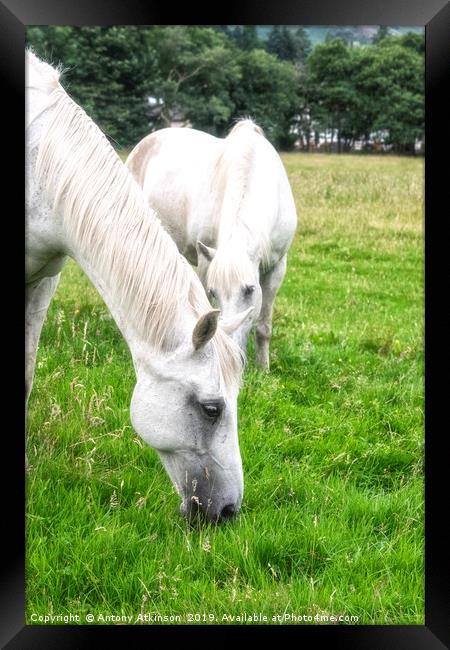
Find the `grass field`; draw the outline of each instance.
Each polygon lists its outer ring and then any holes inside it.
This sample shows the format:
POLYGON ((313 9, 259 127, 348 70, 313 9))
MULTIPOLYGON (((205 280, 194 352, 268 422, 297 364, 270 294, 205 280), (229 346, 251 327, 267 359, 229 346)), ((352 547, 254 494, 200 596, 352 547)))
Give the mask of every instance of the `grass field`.
POLYGON ((239 401, 239 432, 245 482, 244 502, 239 519, 226 525, 191 528, 178 516, 179 500, 154 451, 144 445, 131 429, 128 410, 135 377, 126 345, 96 291, 72 261, 66 267, 43 330, 28 420, 26 601, 28 623, 38 622, 38 616, 78 615, 82 624, 89 613, 94 623, 105 623, 107 615, 130 616, 133 623, 141 615, 181 616, 180 623, 236 623, 229 617, 255 613, 289 624, 288 615, 314 617, 303 622, 336 622, 325 617, 344 617, 340 623, 377 624, 424 624, 423 447, 423 159, 287 154, 283 156, 297 203, 299 227, 288 258, 288 271, 275 305, 270 375, 255 370, 252 344, 239 401))

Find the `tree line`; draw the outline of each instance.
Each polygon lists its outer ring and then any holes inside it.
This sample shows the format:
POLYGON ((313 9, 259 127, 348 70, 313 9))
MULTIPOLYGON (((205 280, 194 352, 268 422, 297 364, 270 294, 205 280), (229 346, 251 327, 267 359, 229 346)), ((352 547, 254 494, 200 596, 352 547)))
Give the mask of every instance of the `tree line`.
POLYGON ((150 131, 170 125, 178 119, 218 136, 224 136, 238 117, 250 116, 263 128, 270 141, 279 149, 291 149, 295 143, 306 150, 316 149, 325 140, 339 152, 352 150, 356 143, 368 150, 376 140, 398 152, 414 152, 414 143, 424 137, 424 36, 413 32, 398 36, 390 35, 387 28, 381 27, 371 44, 355 46, 341 38, 331 38, 313 47, 304 28, 274 26, 263 41, 254 26, 118 26, 104 27, 36 26, 27 29, 27 42, 39 56, 67 71, 64 81, 65 88, 118 147, 130 147, 150 131))

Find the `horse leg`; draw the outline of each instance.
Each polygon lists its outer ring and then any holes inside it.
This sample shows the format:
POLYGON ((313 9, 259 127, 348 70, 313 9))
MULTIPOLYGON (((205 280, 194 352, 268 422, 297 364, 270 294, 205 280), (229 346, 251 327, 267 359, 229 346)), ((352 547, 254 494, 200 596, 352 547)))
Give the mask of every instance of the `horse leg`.
POLYGON ((263 369, 269 369, 269 346, 272 333, 272 322, 273 306, 276 294, 283 280, 286 270, 286 263, 287 255, 285 254, 277 264, 268 272, 260 276, 260 283, 262 291, 262 304, 260 314, 256 323, 255 337, 256 343, 256 364, 263 369))
POLYGON ((37 350, 42 327, 46 316, 49 304, 60 278, 60 274, 52 277, 45 277, 36 283, 26 288, 25 295, 25 335, 26 339, 25 344, 25 407, 27 410, 27 405, 33 382, 37 350))

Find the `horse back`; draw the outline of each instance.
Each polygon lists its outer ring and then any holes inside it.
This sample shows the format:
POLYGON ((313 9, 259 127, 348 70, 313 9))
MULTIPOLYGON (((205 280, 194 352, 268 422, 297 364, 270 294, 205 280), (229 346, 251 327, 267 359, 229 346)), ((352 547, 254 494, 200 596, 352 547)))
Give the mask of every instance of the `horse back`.
POLYGON ((151 206, 157 213, 163 225, 177 245, 180 252, 193 264, 198 263, 195 244, 198 239, 212 241, 214 238, 209 226, 210 218, 213 209, 211 192, 209 190, 217 145, 221 140, 203 132, 186 128, 167 128, 152 133, 139 142, 131 152, 126 162, 131 173, 142 188, 151 206))

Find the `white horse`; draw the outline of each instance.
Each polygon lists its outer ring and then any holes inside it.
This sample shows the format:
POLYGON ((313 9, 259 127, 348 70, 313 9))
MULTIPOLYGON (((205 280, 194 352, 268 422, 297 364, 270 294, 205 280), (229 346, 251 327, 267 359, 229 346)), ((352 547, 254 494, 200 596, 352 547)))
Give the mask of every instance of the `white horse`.
POLYGON ((289 182, 281 159, 260 128, 247 118, 238 122, 226 138, 220 139, 200 131, 186 128, 163 129, 146 136, 131 152, 126 163, 180 251, 197 269, 211 301, 215 300, 224 318, 230 319, 248 309, 248 316, 232 336, 244 350, 251 325, 256 324, 256 362, 262 368, 269 368, 269 344, 272 332, 272 314, 275 297, 285 274, 287 253, 297 226, 296 209, 289 182))
POLYGON ((233 515, 239 510, 243 494, 243 474, 237 434, 237 398, 242 369, 241 354, 238 347, 218 325, 219 311, 212 309, 199 279, 173 243, 150 208, 140 188, 99 129, 65 91, 59 81, 59 72, 27 51, 26 60, 26 128, 26 379, 27 401, 32 385, 37 348, 43 321, 67 257, 72 257, 86 273, 100 293, 129 346, 137 378, 130 409, 132 425, 143 440, 155 449, 182 499, 181 512, 188 517, 200 511, 210 520, 217 521, 233 515))

